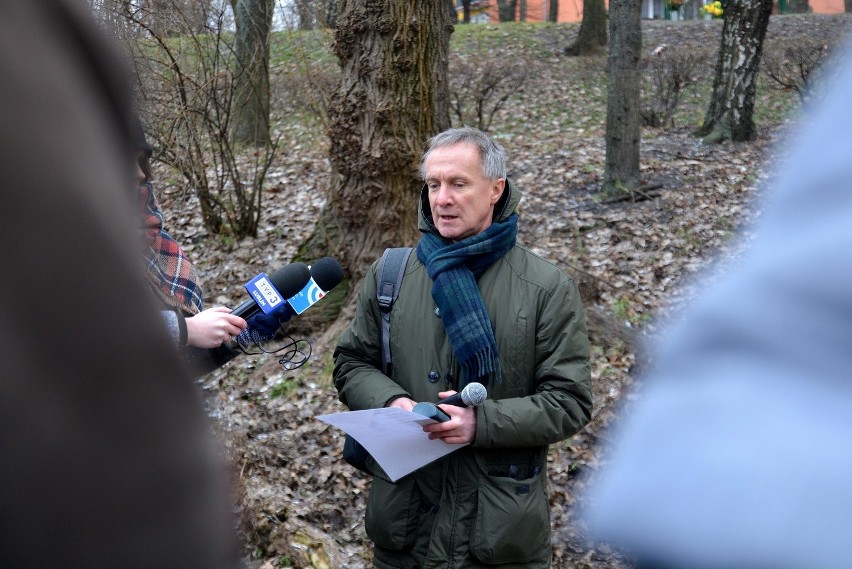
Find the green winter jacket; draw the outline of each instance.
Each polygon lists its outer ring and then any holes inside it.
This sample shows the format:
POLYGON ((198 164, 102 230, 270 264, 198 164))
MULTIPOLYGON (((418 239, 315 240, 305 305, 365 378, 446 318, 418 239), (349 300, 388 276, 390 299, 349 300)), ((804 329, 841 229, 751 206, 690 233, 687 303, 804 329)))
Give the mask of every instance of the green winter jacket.
MULTIPOLYGON (((572 436, 589 421, 592 406, 588 338, 579 292, 573 280, 558 268, 518 245, 480 276, 479 287, 495 329, 504 380, 487 385, 488 399, 477 409, 477 431, 473 443, 393 483, 371 457, 367 462, 373 474, 365 521, 366 532, 375 545, 375 567, 417 569, 495 567, 550 568, 550 521, 545 472, 548 445, 572 436)), ((439 392, 457 388, 458 369, 451 347, 430 292, 432 284, 423 264, 412 253, 391 316, 391 378, 381 373, 380 311, 376 298, 376 263, 363 282, 354 319, 341 337, 334 354, 334 380, 342 402, 353 410, 382 407, 400 395, 419 401, 437 402, 439 392)), ((495 209, 495 221, 506 219, 516 208, 521 195, 507 180, 506 191, 495 209)), ((425 191, 420 200, 420 230, 435 231, 425 191)))

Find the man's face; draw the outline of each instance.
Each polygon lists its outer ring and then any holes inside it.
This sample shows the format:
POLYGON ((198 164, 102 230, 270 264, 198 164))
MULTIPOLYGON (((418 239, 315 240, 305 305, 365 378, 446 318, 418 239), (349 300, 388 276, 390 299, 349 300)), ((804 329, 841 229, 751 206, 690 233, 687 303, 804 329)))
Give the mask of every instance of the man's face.
POLYGON ((491 225, 493 208, 501 195, 505 184, 505 179, 490 180, 484 175, 478 150, 472 143, 460 143, 450 146, 437 148, 431 152, 425 162, 426 182, 433 221, 441 236, 452 241, 457 241, 480 233, 491 225))

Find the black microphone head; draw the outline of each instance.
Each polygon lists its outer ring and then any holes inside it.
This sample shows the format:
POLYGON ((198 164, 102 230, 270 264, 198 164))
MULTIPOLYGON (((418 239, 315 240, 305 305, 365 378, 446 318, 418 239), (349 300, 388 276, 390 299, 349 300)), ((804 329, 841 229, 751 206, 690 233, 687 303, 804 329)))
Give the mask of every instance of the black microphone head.
POLYGON ((311 278, 311 271, 306 264, 299 262, 291 263, 277 270, 268 277, 275 288, 285 299, 293 297, 306 286, 311 278))
POLYGON ((311 265, 310 270, 311 276, 318 286, 325 292, 330 291, 342 281, 344 276, 343 268, 337 260, 331 257, 325 257, 318 260, 311 265))
POLYGON ((483 384, 475 382, 471 382, 463 389, 460 395, 463 403, 469 407, 474 407, 483 403, 487 397, 487 390, 483 384))

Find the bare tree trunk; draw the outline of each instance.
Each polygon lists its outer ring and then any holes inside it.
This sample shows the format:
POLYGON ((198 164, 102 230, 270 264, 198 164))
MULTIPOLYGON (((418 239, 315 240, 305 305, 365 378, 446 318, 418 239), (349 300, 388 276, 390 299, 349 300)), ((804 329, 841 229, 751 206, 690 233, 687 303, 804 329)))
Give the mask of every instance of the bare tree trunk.
POLYGON ((269 46, 274 0, 239 0, 237 4, 236 19, 237 31, 235 41, 237 91, 234 98, 233 115, 230 132, 234 143, 259 146, 267 146, 270 142, 269 125, 270 103, 269 80, 269 46))
POLYGON ((763 44, 774 0, 730 0, 725 8, 721 41, 710 103, 702 126, 693 134, 703 137, 706 143, 716 143, 723 140, 744 141, 752 140, 756 135, 753 117, 753 111, 757 77, 763 44))
POLYGON ((395 0, 341 0, 333 51, 341 63, 341 80, 331 97, 329 115, 330 156, 332 167, 332 182, 321 223, 300 254, 310 257, 310 251, 336 254, 352 278, 359 279, 387 245, 413 244, 417 238, 417 206, 420 187, 419 162, 428 138, 450 126, 447 76, 449 41, 453 28, 445 2, 399 2, 395 0))
POLYGON ((846 14, 847 13, 852 13, 852 0, 844 0, 844 5, 846 14))
MULTIPOLYGON (((471 0, 463 0, 462 4, 463 8, 463 23, 469 24, 471 20, 471 0)), ((846 0, 851 2, 852 0, 846 0)))
POLYGON ((177 35, 172 23, 179 19, 175 17, 175 6, 171 0, 145 0, 139 3, 140 8, 145 11, 149 26, 154 33, 162 37, 169 37, 177 35))
POLYGON ((315 8, 314 4, 314 0, 297 0, 296 5, 296 10, 298 18, 298 29, 303 30, 310 30, 314 29, 314 12, 315 8))
POLYGON ((326 0, 325 4, 324 17, 324 24, 327 28, 332 29, 336 28, 336 24, 338 11, 338 0, 326 0))
POLYGON ((787 4, 787 13, 809 13, 811 10, 808 0, 789 0, 787 4))
POLYGON ((527 18, 527 0, 519 0, 520 4, 520 11, 519 20, 522 22, 526 22, 527 18))
POLYGON ((207 30, 208 22, 212 13, 211 5, 209 0, 184 0, 184 11, 186 19, 186 25, 193 34, 202 34, 207 30))
POLYGON ((574 44, 564 49, 564 53, 571 56, 590 55, 601 53, 607 44, 607 15, 604 0, 583 0, 583 15, 579 32, 574 44))
POLYGON ((558 21, 559 0, 550 0, 549 3, 548 16, 547 21, 555 23, 558 21))
POLYGON ((498 6, 499 22, 508 22, 515 21, 515 16, 517 4, 517 0, 497 0, 498 6))
POLYGON ((638 188, 640 184, 639 169, 640 129, 640 101, 641 15, 641 0, 610 0, 610 42, 608 60, 608 83, 605 168, 602 193, 613 195, 638 188))

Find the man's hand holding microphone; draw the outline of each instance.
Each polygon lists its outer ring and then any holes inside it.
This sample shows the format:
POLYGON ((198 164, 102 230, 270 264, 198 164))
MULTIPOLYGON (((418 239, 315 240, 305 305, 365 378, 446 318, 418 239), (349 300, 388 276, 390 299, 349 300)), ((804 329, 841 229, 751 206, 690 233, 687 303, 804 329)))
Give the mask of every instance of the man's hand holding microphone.
POLYGON ((423 425, 424 432, 428 433, 430 439, 440 439, 449 444, 459 444, 472 443, 475 437, 477 423, 475 407, 481 404, 487 397, 487 391, 481 383, 471 382, 461 392, 449 391, 439 392, 440 401, 435 404, 424 402, 416 403, 409 398, 401 397, 393 400, 388 406, 415 412, 434 419, 436 422, 423 425))

